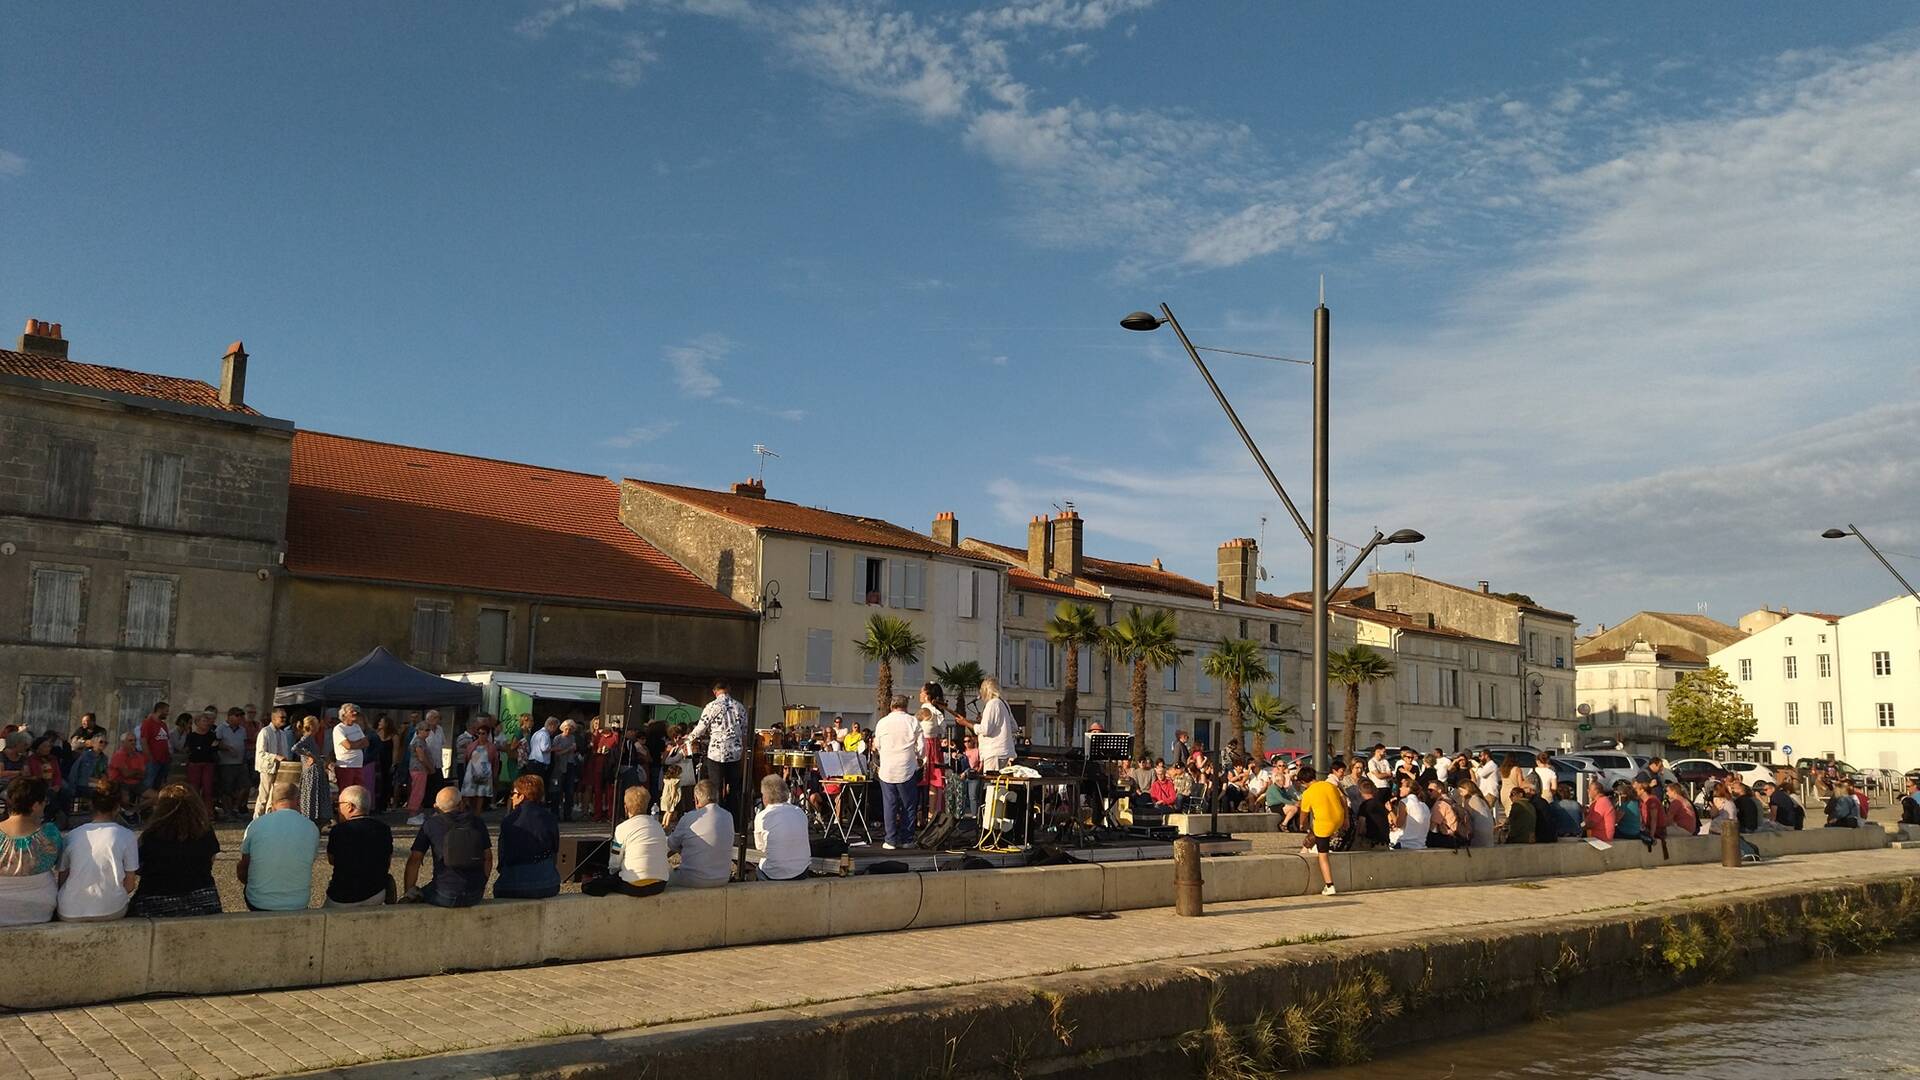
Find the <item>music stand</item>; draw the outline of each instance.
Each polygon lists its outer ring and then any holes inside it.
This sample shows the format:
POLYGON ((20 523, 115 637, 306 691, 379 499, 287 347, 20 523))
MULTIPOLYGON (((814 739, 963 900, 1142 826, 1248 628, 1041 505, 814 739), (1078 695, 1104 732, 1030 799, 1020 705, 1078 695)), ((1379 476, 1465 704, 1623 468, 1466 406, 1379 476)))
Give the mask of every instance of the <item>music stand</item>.
POLYGON ((832 813, 829 829, 838 831, 844 843, 853 846, 852 831, 856 824, 864 840, 860 842, 868 847, 872 844, 871 828, 865 816, 861 788, 872 780, 864 774, 864 761, 859 753, 823 750, 816 753, 816 763, 823 784, 832 783, 842 785, 831 801, 832 813), (852 807, 850 813, 842 813, 842 795, 852 807))

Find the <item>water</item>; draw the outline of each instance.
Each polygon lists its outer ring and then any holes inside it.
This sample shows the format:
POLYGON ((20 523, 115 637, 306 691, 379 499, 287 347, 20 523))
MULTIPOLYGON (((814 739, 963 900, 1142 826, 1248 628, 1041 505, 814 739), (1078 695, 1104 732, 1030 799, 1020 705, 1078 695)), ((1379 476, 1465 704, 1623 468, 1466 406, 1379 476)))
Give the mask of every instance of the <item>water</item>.
POLYGON ((1378 1080, 1387 1076, 1554 1080, 1635 1080, 1647 1077, 1686 1077, 1701 1080, 1825 1080, 1920 1076, 1920 1024, 1915 1024, 1920 994, 1920 945, 1865 956, 1807 963, 1776 973, 1701 986, 1466 1039, 1427 1044, 1396 1053, 1384 1053, 1367 1066, 1310 1073, 1314 1077, 1378 1080))

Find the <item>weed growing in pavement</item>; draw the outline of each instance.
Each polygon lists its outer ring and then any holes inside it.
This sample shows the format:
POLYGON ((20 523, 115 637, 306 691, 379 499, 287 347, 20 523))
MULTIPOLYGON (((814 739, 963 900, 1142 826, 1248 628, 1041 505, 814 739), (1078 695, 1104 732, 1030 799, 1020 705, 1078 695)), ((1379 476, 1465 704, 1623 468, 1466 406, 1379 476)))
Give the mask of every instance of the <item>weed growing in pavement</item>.
POLYGON ((1198 1063, 1202 1080, 1270 1080, 1286 1070, 1278 1057, 1285 1042, 1272 1014, 1262 1011, 1244 1033, 1233 1031, 1218 1014, 1223 992, 1217 984, 1210 995, 1207 1026, 1184 1035, 1178 1040, 1179 1048, 1198 1063))
POLYGON ((1888 910, 1863 898, 1828 895, 1819 898, 1807 910, 1804 918, 1809 943, 1816 955, 1823 957, 1877 951, 1895 938, 1895 925, 1887 920, 1888 910))
POLYGON ((1261 948, 1274 948, 1292 945, 1319 943, 1341 940, 1349 936, 1345 934, 1336 932, 1317 932, 1274 939, 1256 947, 1261 948))

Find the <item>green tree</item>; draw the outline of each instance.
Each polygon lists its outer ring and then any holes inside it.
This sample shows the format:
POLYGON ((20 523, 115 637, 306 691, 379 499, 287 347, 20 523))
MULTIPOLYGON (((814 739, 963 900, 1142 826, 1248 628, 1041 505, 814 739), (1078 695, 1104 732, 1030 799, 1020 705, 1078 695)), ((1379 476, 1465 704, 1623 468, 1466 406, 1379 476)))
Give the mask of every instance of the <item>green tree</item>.
POLYGON ((1291 734, 1294 730, 1290 722, 1298 717, 1298 710, 1295 705, 1265 691, 1259 691, 1250 695, 1244 703, 1244 714, 1250 728, 1261 733, 1264 753, 1264 736, 1269 733, 1280 734, 1291 734))
POLYGON ((1062 698, 1062 712, 1065 730, 1070 733, 1076 730, 1077 718, 1080 651, 1082 647, 1100 645, 1104 629, 1095 610, 1091 606, 1070 601, 1062 601, 1045 625, 1045 634, 1050 641, 1064 649, 1064 686, 1062 698))
POLYGON ((1717 665, 1701 671, 1684 673, 1678 677, 1668 699, 1669 742, 1705 753, 1717 747, 1738 745, 1751 739, 1757 730, 1757 722, 1752 707, 1741 698, 1728 674, 1717 665))
MULTIPOLYGON (((1328 655, 1328 676, 1330 681, 1341 684, 1346 692, 1344 716, 1343 757, 1350 762, 1355 754, 1361 687, 1389 678, 1394 672, 1393 665, 1386 657, 1364 645, 1356 645, 1328 655)), ((1327 763, 1315 762, 1324 769, 1327 763)), ((1320 753, 1319 747, 1313 753, 1320 753)))
POLYGON ((967 695, 976 692, 987 676, 985 671, 977 661, 958 661, 944 667, 936 666, 931 669, 934 678, 955 695, 955 712, 964 717, 966 713, 967 695))
POLYGON ((1178 628, 1176 619, 1170 612, 1161 609, 1145 612, 1135 605, 1119 623, 1103 628, 1102 639, 1103 649, 1116 661, 1132 665, 1131 690, 1130 698, 1136 733, 1144 740, 1150 730, 1147 721, 1147 687, 1149 674, 1177 663, 1187 653, 1177 644, 1178 628))
POLYGON ((910 664, 918 660, 927 640, 914 630, 910 623, 901 618, 880 614, 872 614, 866 623, 865 636, 856 644, 861 657, 877 663, 875 720, 890 711, 890 700, 893 695, 893 661, 910 664))
POLYGON ((1247 728, 1245 716, 1245 688, 1253 684, 1264 682, 1271 677, 1264 658, 1255 642, 1243 639, 1223 638, 1201 661, 1202 670, 1211 678, 1225 684, 1229 723, 1235 738, 1241 739, 1244 747, 1247 728))

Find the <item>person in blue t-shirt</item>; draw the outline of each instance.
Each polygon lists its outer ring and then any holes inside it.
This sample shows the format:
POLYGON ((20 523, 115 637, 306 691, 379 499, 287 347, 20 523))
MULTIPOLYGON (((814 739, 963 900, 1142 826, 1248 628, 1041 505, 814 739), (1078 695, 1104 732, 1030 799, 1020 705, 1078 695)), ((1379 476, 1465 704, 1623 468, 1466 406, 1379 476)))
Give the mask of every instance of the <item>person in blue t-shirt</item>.
POLYGON ((270 812, 250 822, 243 837, 237 875, 245 887, 245 899, 250 910, 271 911, 304 910, 310 905, 313 867, 320 839, 317 826, 298 810, 299 790, 296 785, 285 783, 273 786, 270 812))

